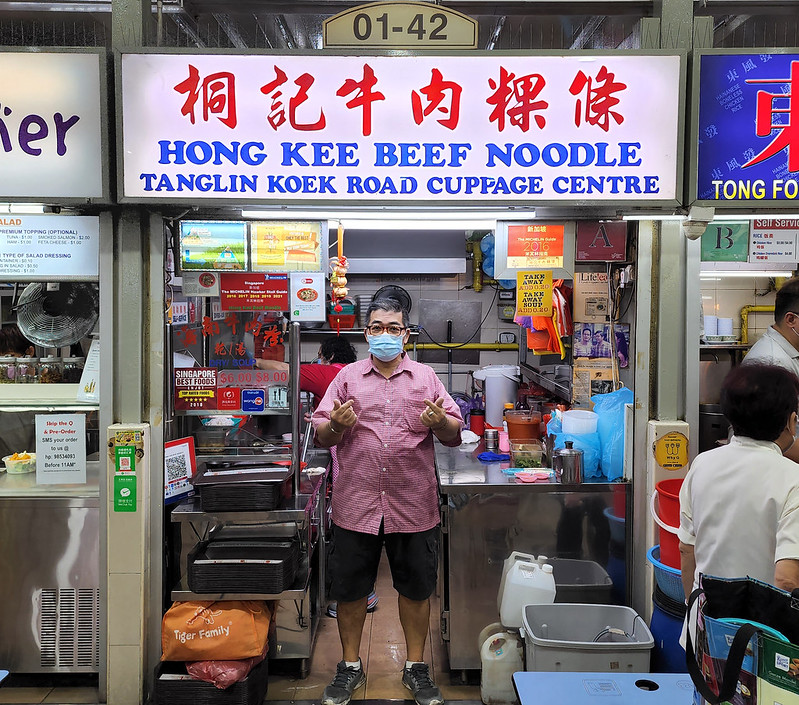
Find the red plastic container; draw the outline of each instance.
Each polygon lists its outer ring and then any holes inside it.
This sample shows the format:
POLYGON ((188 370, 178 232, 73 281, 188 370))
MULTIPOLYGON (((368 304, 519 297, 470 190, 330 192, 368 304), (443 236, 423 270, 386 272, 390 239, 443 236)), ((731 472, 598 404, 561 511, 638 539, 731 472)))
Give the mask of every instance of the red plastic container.
POLYGON ((328 314, 327 318, 329 326, 334 330, 341 329, 350 329, 354 327, 356 318, 355 314, 328 314))
POLYGON ((680 569, 681 561, 676 530, 679 526, 680 509, 679 504, 679 493, 684 478, 674 478, 657 482, 655 486, 657 497, 657 505, 656 509, 658 517, 663 523, 673 528, 673 532, 659 525, 660 545, 660 561, 670 567, 680 569))

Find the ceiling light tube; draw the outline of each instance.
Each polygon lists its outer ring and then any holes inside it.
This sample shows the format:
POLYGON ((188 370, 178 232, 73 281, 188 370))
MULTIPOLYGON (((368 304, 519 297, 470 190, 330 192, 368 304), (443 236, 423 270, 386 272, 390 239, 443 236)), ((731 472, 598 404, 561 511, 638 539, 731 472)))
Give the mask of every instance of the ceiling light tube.
POLYGON ((329 219, 329 228, 336 228, 339 224, 346 230, 495 230, 497 220, 467 218, 443 220, 436 219, 426 220, 414 220, 387 218, 383 219, 342 219, 329 219))
POLYGON ((713 219, 715 221, 743 221, 762 220, 785 219, 799 219, 799 213, 787 214, 783 213, 775 214, 768 213, 752 214, 729 214, 716 212, 713 219))
POLYGON ((0 213, 17 214, 23 215, 26 214, 43 214, 45 211, 45 207, 43 204, 29 203, 0 203, 0 213))
POLYGON ((407 211, 401 209, 352 211, 342 210, 326 210, 322 211, 306 210, 273 209, 255 210, 245 209, 241 211, 242 218, 265 220, 361 220, 375 221, 384 219, 399 221, 421 221, 427 223, 431 221, 453 221, 473 222, 477 220, 529 220, 537 217, 534 209, 517 210, 473 211, 466 209, 451 210, 407 211))
POLYGON ((682 215, 658 213, 656 214, 635 214, 623 215, 622 219, 626 221, 642 221, 646 220, 659 221, 668 221, 672 220, 677 221, 681 221, 686 220, 687 216, 682 215))
POLYGON ((719 270, 700 272, 700 280, 706 281, 710 281, 722 278, 740 278, 747 277, 751 278, 790 277, 793 271, 781 270, 733 270, 729 271, 719 270))

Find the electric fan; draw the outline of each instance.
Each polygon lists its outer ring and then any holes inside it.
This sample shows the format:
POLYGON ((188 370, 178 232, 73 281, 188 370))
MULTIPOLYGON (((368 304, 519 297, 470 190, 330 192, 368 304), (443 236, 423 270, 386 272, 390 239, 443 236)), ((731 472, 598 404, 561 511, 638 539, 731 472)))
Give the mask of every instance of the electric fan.
POLYGON ((30 283, 22 292, 17 303, 17 323, 21 331, 31 342, 44 347, 58 348, 75 343, 85 337, 93 330, 99 315, 99 291, 96 284, 88 283, 30 283))

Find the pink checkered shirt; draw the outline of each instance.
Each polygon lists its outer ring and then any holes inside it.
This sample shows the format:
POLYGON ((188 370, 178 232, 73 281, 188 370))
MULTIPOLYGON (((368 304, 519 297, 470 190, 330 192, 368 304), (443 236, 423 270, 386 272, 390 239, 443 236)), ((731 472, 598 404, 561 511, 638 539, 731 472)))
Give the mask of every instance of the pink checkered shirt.
MULTIPOLYGON (((315 429, 327 422, 335 398, 343 404, 352 398, 358 419, 356 425, 346 432, 336 447, 340 470, 333 491, 333 522, 344 529, 377 535, 382 521, 386 533, 427 531, 439 524, 438 489, 434 463, 433 434, 420 420, 425 398, 433 401, 443 396, 446 414, 463 422, 459 409, 431 368, 404 355, 400 364, 388 380, 374 368, 371 358, 346 365, 333 381, 311 419, 315 429)), ((461 442, 460 433, 445 445, 457 447, 461 442)))

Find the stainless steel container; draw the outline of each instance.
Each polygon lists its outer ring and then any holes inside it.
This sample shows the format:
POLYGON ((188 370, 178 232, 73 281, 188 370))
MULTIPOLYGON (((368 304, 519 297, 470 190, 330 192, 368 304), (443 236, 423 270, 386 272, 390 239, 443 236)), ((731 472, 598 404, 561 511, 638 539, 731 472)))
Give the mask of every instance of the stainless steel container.
POLYGON ((492 451, 496 452, 498 449, 498 445, 499 433, 497 429, 489 428, 484 430, 485 451, 492 451))
POLYGON ((573 449, 573 441, 566 441, 563 449, 554 450, 553 463, 553 467, 555 474, 557 480, 565 484, 573 484, 582 482, 583 464, 583 451, 580 449, 573 449))

